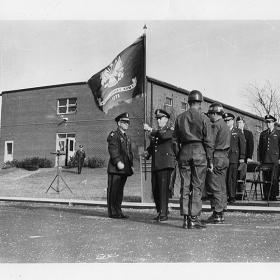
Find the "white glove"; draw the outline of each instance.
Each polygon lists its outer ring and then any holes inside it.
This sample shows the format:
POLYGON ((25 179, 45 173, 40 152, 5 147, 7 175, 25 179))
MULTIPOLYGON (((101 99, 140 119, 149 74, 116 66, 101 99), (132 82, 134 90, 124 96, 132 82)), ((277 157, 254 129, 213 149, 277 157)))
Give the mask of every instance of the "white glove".
POLYGON ((118 169, 120 170, 124 169, 124 165, 120 160, 117 164, 118 169))
POLYGON ((143 126, 145 131, 152 131, 152 129, 148 124, 144 123, 143 126))

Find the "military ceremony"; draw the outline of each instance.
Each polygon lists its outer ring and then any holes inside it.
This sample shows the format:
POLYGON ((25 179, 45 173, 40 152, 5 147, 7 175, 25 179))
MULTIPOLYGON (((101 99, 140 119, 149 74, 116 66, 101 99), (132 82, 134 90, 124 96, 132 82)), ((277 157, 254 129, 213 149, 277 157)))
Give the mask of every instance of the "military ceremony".
MULTIPOLYGON (((203 264, 196 277, 208 277, 207 270, 217 273, 214 267, 202 269, 209 264, 231 265, 221 272, 237 271, 240 263, 252 264, 247 270, 261 270, 259 277, 276 271, 280 257, 280 197, 279 193, 280 171, 280 81, 278 76, 280 39, 280 21, 238 20, 138 20, 25 20, 19 21, 6 19, 1 22, 0 33, 1 76, 0 83, 0 264, 155 264, 161 270, 164 264, 191 264, 183 269, 185 274, 196 275, 192 264, 203 264)), ((169 4, 169 10, 180 10, 181 5, 169 4)), ((161 7, 152 0, 149 9, 161 7)), ((105 268, 112 277, 115 271, 105 268)), ((71 265, 65 276, 70 276, 71 265)))

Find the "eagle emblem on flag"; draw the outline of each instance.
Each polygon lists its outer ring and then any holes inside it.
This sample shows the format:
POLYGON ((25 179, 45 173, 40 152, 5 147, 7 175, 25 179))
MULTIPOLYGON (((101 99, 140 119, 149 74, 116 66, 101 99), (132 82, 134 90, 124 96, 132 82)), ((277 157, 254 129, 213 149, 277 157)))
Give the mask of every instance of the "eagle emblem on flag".
POLYGON ((123 78, 124 74, 124 69, 123 64, 121 60, 120 56, 112 62, 101 74, 101 83, 104 88, 110 87, 108 88, 110 88, 114 86, 123 78))

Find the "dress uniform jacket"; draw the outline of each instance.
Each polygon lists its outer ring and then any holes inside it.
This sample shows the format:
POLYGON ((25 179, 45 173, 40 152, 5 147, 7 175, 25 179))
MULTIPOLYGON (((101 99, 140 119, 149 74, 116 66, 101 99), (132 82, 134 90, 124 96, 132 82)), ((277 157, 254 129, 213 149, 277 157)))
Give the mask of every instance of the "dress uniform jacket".
POLYGON ((133 174, 132 168, 130 167, 133 167, 133 155, 131 145, 131 141, 129 137, 125 134, 124 134, 118 129, 113 131, 112 131, 109 135, 107 139, 108 144, 108 148, 110 156, 110 160, 109 160, 107 172, 110 174, 116 174, 129 176, 133 174), (124 169, 120 170, 117 168, 117 164, 120 160, 124 165, 124 169))
POLYGON ((266 131, 261 132, 259 140, 259 158, 261 163, 277 163, 280 158, 280 133, 279 131, 275 129, 270 132, 269 129, 265 130, 266 131))
POLYGON ((241 130, 237 128, 232 128, 231 133, 230 147, 229 154, 229 162, 232 163, 239 163, 239 159, 245 159, 245 155, 246 143, 245 137, 241 130))
POLYGON ((166 169, 174 169, 175 167, 176 159, 175 155, 176 151, 176 147, 174 141, 173 135, 174 129, 166 126, 164 128, 154 131, 151 132, 150 137, 150 144, 147 150, 150 156, 152 156, 152 171, 154 171, 166 169))
POLYGON ((245 161, 246 163, 248 158, 252 159, 254 150, 254 140, 253 133, 251 131, 244 129, 243 131, 245 138, 246 142, 245 157, 245 161))

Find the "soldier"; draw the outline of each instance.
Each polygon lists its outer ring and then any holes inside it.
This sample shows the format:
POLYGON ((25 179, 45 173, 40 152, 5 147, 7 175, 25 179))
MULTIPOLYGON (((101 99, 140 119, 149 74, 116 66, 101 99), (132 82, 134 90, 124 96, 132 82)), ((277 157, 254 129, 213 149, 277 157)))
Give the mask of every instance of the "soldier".
POLYGON ((223 116, 224 120, 227 124, 230 129, 231 133, 230 145, 229 154, 229 167, 227 171, 227 191, 228 201, 230 204, 235 202, 236 190, 237 182, 238 164, 243 163, 244 163, 245 153, 245 148, 246 146, 244 134, 240 131, 240 129, 234 127, 234 120, 235 116, 233 114, 229 113, 225 113, 223 116))
POLYGON ((245 125, 245 123, 244 119, 240 116, 239 115, 236 119, 236 124, 238 129, 240 129, 243 134, 244 134, 246 142, 245 157, 245 163, 252 161, 254 149, 254 139, 253 134, 250 130, 246 129, 244 129, 245 125))
POLYGON ((129 126, 130 122, 128 113, 123 113, 115 118, 118 128, 110 133, 107 139, 108 145, 108 149, 110 156, 107 172, 108 172, 108 181, 107 198, 108 216, 111 218, 121 219, 124 218, 128 218, 128 216, 124 215, 121 209, 121 206, 123 198, 123 192, 127 177, 133 175, 133 157, 130 138, 127 136, 126 132, 129 126))
POLYGON ((158 128, 157 130, 151 128, 148 124, 144 124, 144 130, 150 132, 150 144, 145 152, 146 160, 152 155, 152 189, 153 197, 155 202, 156 208, 158 214, 155 220, 160 221, 164 221, 168 220, 168 212, 169 190, 171 176, 173 171, 174 171, 176 159, 175 156, 175 144, 174 140, 173 135, 174 128, 167 125, 170 115, 165 111, 161 109, 157 109, 155 112, 155 116, 157 120, 158 128))
POLYGON ((275 201, 278 199, 275 197, 279 195, 278 178, 278 167, 280 155, 280 134, 279 130, 275 129, 274 125, 277 119, 270 115, 266 115, 265 120, 267 125, 267 129, 261 132, 259 140, 259 147, 258 147, 260 163, 268 166, 268 170, 263 170, 264 181, 272 181, 272 185, 269 183, 265 183, 263 186, 264 200, 270 200, 275 201))
MULTIPOLYGON (((243 117, 239 116, 236 119, 236 125, 241 131, 244 134, 246 143, 245 152, 245 157, 244 161, 245 163, 244 170, 242 170, 241 165, 238 169, 238 179, 242 181, 243 182, 245 182, 246 176, 246 172, 243 171, 247 171, 247 163, 253 161, 254 143, 254 139, 253 134, 250 130, 246 129, 244 129, 245 125, 245 122, 243 117)), ((238 185, 237 183, 237 189, 239 194, 236 197, 236 199, 242 199, 243 196, 241 194, 245 187, 243 183, 239 183, 238 185)))
POLYGON ((202 202, 201 197, 205 182, 207 165, 212 172, 213 168, 212 158, 213 156, 213 146, 210 128, 210 124, 209 120, 205 115, 201 113, 201 105, 203 98, 201 92, 194 90, 189 93, 188 102, 191 108, 177 116, 175 124, 174 135, 179 147, 178 162, 181 181, 180 214, 184 217, 183 228, 193 229, 195 228, 199 229, 207 227, 203 224, 202 224, 199 218, 202 208, 202 202))
POLYGON ((209 223, 220 224, 224 223, 224 217, 223 210, 226 209, 227 200, 226 187, 226 177, 227 169, 229 165, 228 155, 230 144, 231 133, 229 128, 224 121, 222 117, 224 113, 222 105, 219 103, 214 103, 209 106, 208 115, 212 123, 212 129, 214 144, 213 167, 213 172, 208 172, 207 177, 207 185, 211 194, 210 199, 211 209, 213 210, 213 214, 208 218, 207 222, 209 223))
POLYGON ((78 174, 81 174, 82 166, 83 168, 84 161, 86 157, 85 151, 83 149, 83 145, 79 145, 79 150, 76 152, 75 157, 76 162, 77 160, 78 170, 78 174))

